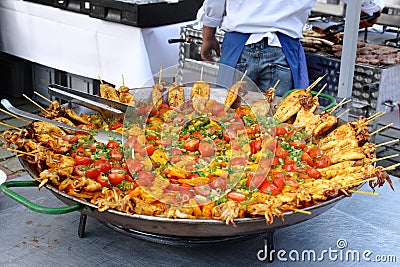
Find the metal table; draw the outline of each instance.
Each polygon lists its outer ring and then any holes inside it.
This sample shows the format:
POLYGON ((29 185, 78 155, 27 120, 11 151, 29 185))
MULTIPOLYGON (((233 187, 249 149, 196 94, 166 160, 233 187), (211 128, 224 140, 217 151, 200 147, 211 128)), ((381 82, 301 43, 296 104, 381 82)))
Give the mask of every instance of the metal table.
MULTIPOLYGON (((154 243, 134 238, 114 231, 92 218, 88 218, 85 237, 79 238, 77 232, 80 214, 76 212, 64 215, 46 215, 35 213, 0 193, 0 235, 1 239, 0 254, 0 266, 93 266, 249 266, 322 266, 398 266, 400 259, 400 217, 399 213, 400 197, 398 193, 390 190, 389 185, 377 189, 379 196, 355 194, 350 198, 343 200, 327 212, 308 221, 275 231, 274 237, 276 254, 274 262, 268 264, 265 253, 265 236, 260 236, 244 241, 226 244, 194 246, 173 246, 154 243), (387 262, 376 263, 377 256, 387 262)), ((38 204, 56 207, 64 204, 44 188, 39 192, 34 188, 16 188, 15 191, 30 198, 38 204)), ((395 189, 399 190, 399 179, 392 176, 395 189)), ((17 180, 30 180, 30 176, 22 176, 17 180)), ((362 190, 370 191, 367 185, 362 190)))

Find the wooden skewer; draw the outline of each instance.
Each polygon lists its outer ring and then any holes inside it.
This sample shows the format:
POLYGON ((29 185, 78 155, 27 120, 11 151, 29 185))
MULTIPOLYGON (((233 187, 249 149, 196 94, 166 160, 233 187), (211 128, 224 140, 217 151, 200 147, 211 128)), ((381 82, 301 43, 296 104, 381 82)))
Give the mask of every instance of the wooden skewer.
POLYGON ((339 189, 343 189, 347 187, 352 187, 360 184, 366 182, 372 181, 377 179, 377 177, 371 177, 373 178, 365 179, 364 179, 360 181, 350 184, 346 185, 339 189))
POLYGON ((352 99, 345 100, 345 99, 346 98, 342 99, 343 100, 338 103, 340 104, 338 104, 334 107, 332 107, 332 108, 327 111, 332 114, 335 110, 341 106, 346 104, 352 101, 352 99))
POLYGON ((159 73, 159 77, 158 84, 161 84, 162 78, 162 67, 161 65, 159 73))
POLYGON ((371 136, 381 131, 382 131, 387 128, 393 125, 395 123, 391 123, 387 125, 371 133, 370 136, 371 136))
POLYGON ((12 113, 7 111, 0 108, 0 111, 4 112, 4 113, 14 117, 24 122, 29 123, 31 122, 27 120, 16 115, 12 113))
MULTIPOLYGON (((280 80, 277 80, 277 81, 273 87, 273 89, 276 89, 277 86, 280 82, 280 80)), ((247 71, 246 69, 245 74, 247 71)))
POLYGON ((0 122, 0 126, 1 125, 17 130, 22 131, 22 129, 12 125, 2 122, 0 122))
POLYGON ((124 75, 123 73, 122 76, 122 86, 125 86, 124 75))
POLYGON ((247 69, 246 69, 241 78, 240 81, 241 83, 243 81, 247 73, 247 69))
POLYGON ((350 111, 350 109, 348 109, 346 110, 337 116, 337 118, 339 118, 345 114, 346 113, 350 111))
POLYGON ((380 158, 376 158, 372 160, 372 162, 376 162, 387 159, 392 158, 399 156, 399 154, 393 154, 395 155, 391 155, 384 157, 380 158))
POLYGON ((389 170, 395 170, 396 168, 396 167, 400 166, 400 163, 398 163, 393 165, 383 168, 382 170, 384 171, 389 170))
POLYGON ((34 93, 46 101, 50 103, 52 103, 52 101, 46 97, 35 91, 34 92, 34 93))
POLYGON ((43 111, 46 113, 48 113, 48 111, 46 110, 37 103, 24 94, 23 95, 24 97, 32 103, 38 107, 43 111))
POLYGON ((304 91, 309 92, 312 90, 313 87, 314 89, 315 85, 319 83, 327 74, 324 74, 324 75, 318 78, 304 91))
POLYGON ((292 211, 305 214, 310 215, 313 213, 310 211, 308 211, 300 209, 293 208, 292 211))
POLYGON ((375 115, 371 116, 371 119, 368 119, 367 122, 369 123, 378 118, 384 115, 385 114, 387 113, 385 112, 378 113, 380 112, 376 113, 375 115))
POLYGON ((104 84, 99 74, 98 77, 98 78, 101 84, 104 84))
POLYGON ((357 190, 348 190, 348 192, 352 193, 363 194, 368 195, 379 196, 379 194, 374 192, 361 191, 357 190))
POLYGON ((367 119, 367 120, 371 120, 375 118, 377 116, 379 116, 384 114, 387 112, 382 112, 380 111, 374 114, 368 118, 367 119))
POLYGON ((16 149, 8 148, 7 150, 21 154, 32 156, 34 156, 36 155, 28 152, 22 151, 16 149))
POLYGON ((376 145, 376 147, 378 147, 390 144, 395 142, 399 142, 400 140, 400 139, 394 139, 396 140, 387 141, 387 142, 376 145))
POLYGON ((314 96, 317 97, 318 97, 327 86, 327 83, 325 83, 318 93, 314 96))

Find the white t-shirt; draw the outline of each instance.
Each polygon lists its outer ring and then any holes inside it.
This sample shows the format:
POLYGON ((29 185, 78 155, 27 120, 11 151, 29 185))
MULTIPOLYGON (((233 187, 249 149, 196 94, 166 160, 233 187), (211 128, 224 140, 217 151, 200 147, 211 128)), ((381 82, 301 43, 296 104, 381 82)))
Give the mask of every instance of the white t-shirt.
MULTIPOLYGON (((302 30, 314 5, 317 0, 234 0, 205 0, 202 7, 198 10, 198 20, 206 26, 211 27, 219 27, 224 30, 230 32, 232 31, 251 34, 246 44, 256 43, 267 36, 269 45, 281 46, 275 32, 281 32, 293 38, 302 38, 302 30)), ((382 9, 384 5, 383 0, 362 0, 362 10, 370 15, 382 9)), ((349 0, 342 0, 346 2, 349 0)))

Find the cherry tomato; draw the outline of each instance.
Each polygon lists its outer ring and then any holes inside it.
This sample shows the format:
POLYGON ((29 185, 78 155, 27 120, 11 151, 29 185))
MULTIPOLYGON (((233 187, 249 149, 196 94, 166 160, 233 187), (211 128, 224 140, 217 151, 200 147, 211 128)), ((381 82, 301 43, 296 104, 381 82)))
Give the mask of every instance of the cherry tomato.
POLYGON ((184 147, 187 151, 196 151, 198 150, 200 141, 197 139, 188 139, 186 140, 185 141, 183 145, 184 147))
POLYGON ((108 141, 108 142, 106 146, 106 148, 119 148, 119 146, 120 146, 118 142, 112 140, 108 141))
POLYGON ((286 157, 284 160, 284 164, 286 165, 295 164, 296 163, 295 160, 291 159, 290 157, 286 157))
POLYGON ((306 174, 310 176, 312 178, 316 179, 320 179, 322 175, 321 174, 319 171, 311 167, 307 168, 306 167, 305 173, 306 171, 306 174))
POLYGON ((293 188, 298 188, 299 186, 299 182, 297 180, 291 179, 286 179, 286 185, 287 185, 293 188))
POLYGON ((138 172, 144 169, 144 164, 142 164, 140 160, 132 158, 127 158, 125 161, 125 163, 131 174, 134 173, 138 172))
POLYGON ((289 142, 290 145, 296 148, 303 149, 306 145, 306 141, 304 140, 297 140, 289 142))
POLYGON ((229 125, 228 129, 232 131, 236 134, 237 131, 239 130, 243 130, 244 128, 244 126, 242 122, 233 122, 229 125))
POLYGON ((275 157, 274 157, 271 163, 271 166, 277 166, 281 164, 279 160, 279 158, 275 157))
POLYGON ((149 171, 143 170, 138 173, 138 177, 136 181, 136 183, 140 186, 148 187, 149 186, 152 184, 155 178, 155 175, 149 171))
POLYGON ((294 172, 296 169, 296 165, 294 164, 290 164, 288 165, 284 165, 283 168, 285 170, 288 172, 294 172))
POLYGON ((73 135, 66 135, 62 137, 63 140, 69 142, 70 144, 74 144, 75 143, 79 141, 77 140, 79 140, 77 136, 73 135))
POLYGON ((202 135, 197 131, 192 133, 192 137, 194 137, 196 139, 200 140, 204 139, 204 136, 202 135))
POLYGON ((260 191, 267 194, 271 194, 275 196, 276 195, 278 194, 283 190, 280 188, 276 185, 275 184, 268 181, 266 181, 261 185, 260 190, 260 191))
POLYGON ((75 158, 75 164, 78 165, 88 165, 92 163, 94 161, 89 157, 88 157, 76 155, 75 158))
POLYGON ((91 143, 88 147, 89 148, 91 152, 96 152, 94 151, 100 150, 104 148, 104 143, 100 142, 93 142, 95 143, 91 143))
POLYGON ((262 185, 266 178, 266 176, 261 174, 255 174, 253 175, 248 175, 247 181, 246 182, 246 186, 251 189, 259 188, 262 185))
POLYGON ((179 138, 179 140, 186 140, 190 137, 190 133, 185 133, 184 135, 180 135, 179 138))
POLYGON ((272 178, 274 184, 279 188, 283 188, 285 186, 286 182, 285 175, 282 173, 273 173, 275 174, 271 174, 271 178, 272 178))
POLYGON ((242 157, 236 157, 231 159, 230 164, 232 166, 243 166, 247 165, 247 159, 242 157))
POLYGON ((312 149, 309 154, 313 159, 314 159, 322 155, 323 152, 319 149, 312 149))
POLYGON ((330 166, 331 165, 331 161, 329 157, 326 155, 322 155, 324 156, 320 156, 314 159, 316 169, 317 168, 325 168, 330 166))
POLYGON ((285 149, 278 145, 275 151, 275 156, 279 158, 285 158, 289 156, 289 152, 285 149))
POLYGON ((301 155, 301 160, 306 162, 308 165, 313 166, 314 166, 314 164, 313 160, 310 155, 306 152, 303 152, 302 157, 301 155))
POLYGON ((115 159, 119 161, 120 161, 124 158, 124 154, 118 149, 120 148, 112 148, 112 151, 111 149, 110 154, 111 158, 115 159))
POLYGON ((146 143, 146 152, 148 156, 152 156, 155 150, 154 146, 153 145, 148 143, 147 145, 146 143))
POLYGON ((225 179, 221 178, 223 177, 218 177, 220 178, 217 178, 213 181, 210 183, 211 188, 215 189, 219 188, 223 190, 226 190, 226 183, 225 179))
POLYGON ((126 174, 120 173, 111 173, 108 175, 108 179, 111 185, 116 186, 126 179, 126 174))
POLYGON ((104 173, 108 173, 111 169, 111 165, 110 162, 104 159, 100 159, 98 160, 97 160, 93 163, 93 167, 97 168, 100 172, 104 173))
POLYGON ((112 121, 109 126, 109 130, 115 130, 121 128, 123 126, 122 122, 118 121, 112 121))
POLYGON ((224 129, 222 133, 223 134, 223 138, 224 138, 226 142, 230 142, 231 140, 235 138, 236 134, 235 131, 234 131, 230 129, 224 129))
POLYGON ((101 173, 97 176, 96 181, 102 185, 102 187, 106 187, 109 188, 110 186, 109 181, 108 183, 108 179, 106 175, 102 173, 101 173))
POLYGON ((213 156, 215 152, 215 148, 213 144, 211 144, 208 142, 204 140, 200 142, 198 149, 201 155, 201 157, 209 157, 213 156))
POLYGON ((240 192, 230 192, 227 194, 227 198, 234 201, 242 202, 246 200, 246 195, 240 192))
POLYGON ((258 139, 250 141, 249 146, 250 144, 251 155, 256 153, 261 150, 261 146, 262 142, 260 139, 258 139))
POLYGON ((211 192, 211 188, 208 184, 205 184, 201 185, 196 185, 194 188, 194 190, 197 194, 205 196, 209 195, 211 192))
POLYGON ((90 168, 86 170, 85 175, 87 177, 92 179, 96 179, 100 173, 100 171, 98 169, 94 168, 90 168))

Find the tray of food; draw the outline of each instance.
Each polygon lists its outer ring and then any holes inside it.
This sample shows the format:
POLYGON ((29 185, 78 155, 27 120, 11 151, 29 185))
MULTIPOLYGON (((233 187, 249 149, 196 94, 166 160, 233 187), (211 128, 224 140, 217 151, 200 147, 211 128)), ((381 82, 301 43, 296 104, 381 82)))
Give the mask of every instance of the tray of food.
MULTIPOLYGON (((343 198, 359 192, 361 184, 369 183, 372 189, 385 183, 392 184, 383 167, 376 166, 375 149, 377 145, 369 142, 369 125, 380 113, 368 118, 361 117, 354 121, 344 122, 334 113, 345 101, 325 111, 319 107, 318 96, 309 92, 320 79, 306 89, 295 90, 283 99, 274 97, 274 87, 263 93, 246 91, 251 81, 244 77, 229 88, 216 88, 212 82, 200 80, 192 83, 165 85, 161 81, 152 87, 129 90, 135 101, 127 104, 124 119, 106 118, 97 112, 78 110, 79 116, 66 118, 67 110, 76 108, 73 103, 69 107, 60 106, 55 100, 42 115, 94 132, 71 132, 50 124, 34 122, 26 129, 5 131, 1 135, 10 147, 21 154, 20 161, 40 188, 45 187, 69 206, 68 211, 75 210, 117 227, 145 233, 186 238, 214 238, 256 234, 292 225, 312 218, 326 211, 343 198), (98 129, 121 133, 122 140, 110 139, 106 142, 96 141, 93 137, 98 129)), ((18 199, 10 188, 18 185, 13 181, 0 184, 0 189, 14 199, 18 199)))

